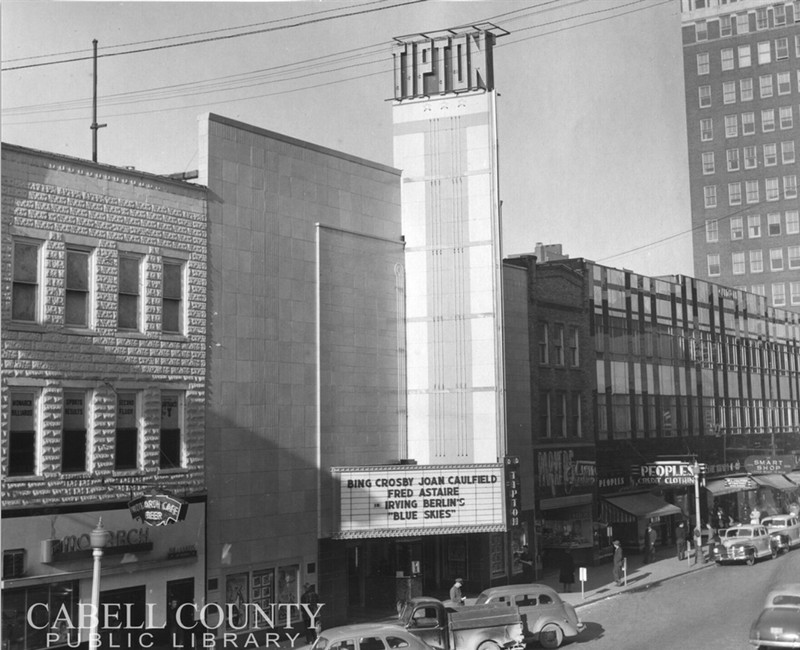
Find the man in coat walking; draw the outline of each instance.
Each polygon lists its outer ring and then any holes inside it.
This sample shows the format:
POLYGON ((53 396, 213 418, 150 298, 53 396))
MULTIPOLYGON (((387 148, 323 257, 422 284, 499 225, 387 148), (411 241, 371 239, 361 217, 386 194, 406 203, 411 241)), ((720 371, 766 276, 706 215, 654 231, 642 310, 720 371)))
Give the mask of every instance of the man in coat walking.
POLYGON ((650 523, 649 523, 645 532, 644 544, 645 542, 644 557, 644 563, 647 564, 654 561, 655 557, 655 547, 657 539, 657 534, 650 523))
POLYGON ((677 559, 682 562, 686 557, 687 541, 686 537, 687 533, 686 527, 683 521, 681 521, 676 528, 675 536, 677 551, 677 559))
POLYGON ((613 560, 613 574, 615 582, 618 586, 622 585, 624 558, 623 552, 620 541, 615 539, 613 542, 614 549, 613 560))

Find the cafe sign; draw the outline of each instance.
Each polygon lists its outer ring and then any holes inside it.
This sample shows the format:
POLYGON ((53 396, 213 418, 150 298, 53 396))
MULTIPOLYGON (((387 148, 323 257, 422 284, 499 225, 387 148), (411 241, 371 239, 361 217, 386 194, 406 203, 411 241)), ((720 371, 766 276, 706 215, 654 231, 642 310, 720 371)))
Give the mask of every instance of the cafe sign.
POLYGON ((780 474, 793 471, 795 464, 795 460, 793 455, 780 455, 778 456, 748 456, 745 460, 745 468, 748 473, 755 474, 780 474))
POLYGON ((184 520, 188 509, 188 502, 166 494, 150 494, 140 496, 129 501, 128 506, 132 517, 150 526, 162 526, 176 523, 184 520))

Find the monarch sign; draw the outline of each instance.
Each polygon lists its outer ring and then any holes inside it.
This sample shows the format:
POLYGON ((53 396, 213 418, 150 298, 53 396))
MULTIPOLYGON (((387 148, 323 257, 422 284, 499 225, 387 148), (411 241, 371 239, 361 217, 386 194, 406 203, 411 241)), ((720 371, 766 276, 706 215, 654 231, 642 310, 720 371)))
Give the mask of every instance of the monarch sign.
POLYGON ((132 518, 137 519, 150 526, 162 526, 176 523, 185 519, 188 508, 188 502, 166 494, 153 494, 140 496, 131 500, 128 505, 132 518))

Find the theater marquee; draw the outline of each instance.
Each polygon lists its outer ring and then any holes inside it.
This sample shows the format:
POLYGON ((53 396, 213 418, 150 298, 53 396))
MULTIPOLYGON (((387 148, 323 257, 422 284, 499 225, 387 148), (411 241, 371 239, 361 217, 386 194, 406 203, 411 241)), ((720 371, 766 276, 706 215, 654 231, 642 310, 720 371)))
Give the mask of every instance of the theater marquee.
POLYGON ((478 532, 498 532, 506 530, 506 490, 502 464, 477 464, 463 466, 441 465, 419 466, 415 465, 331 468, 339 492, 338 501, 340 511, 339 528, 332 536, 339 539, 478 532))

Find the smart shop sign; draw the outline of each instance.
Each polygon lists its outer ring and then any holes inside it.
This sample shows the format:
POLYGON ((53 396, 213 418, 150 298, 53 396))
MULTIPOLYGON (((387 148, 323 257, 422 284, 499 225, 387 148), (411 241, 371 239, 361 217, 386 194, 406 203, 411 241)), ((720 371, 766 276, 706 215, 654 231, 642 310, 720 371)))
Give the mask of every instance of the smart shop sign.
POLYGON ((632 479, 634 484, 638 486, 649 486, 676 487, 693 485, 695 479, 692 470, 693 464, 681 461, 659 461, 632 466, 632 479))
POLYGON ((356 468, 333 468, 332 472, 338 488, 339 528, 332 536, 341 539, 436 534, 451 532, 500 532, 506 529, 506 483, 502 464, 476 464, 461 466, 438 465, 422 466, 411 465, 356 468))

